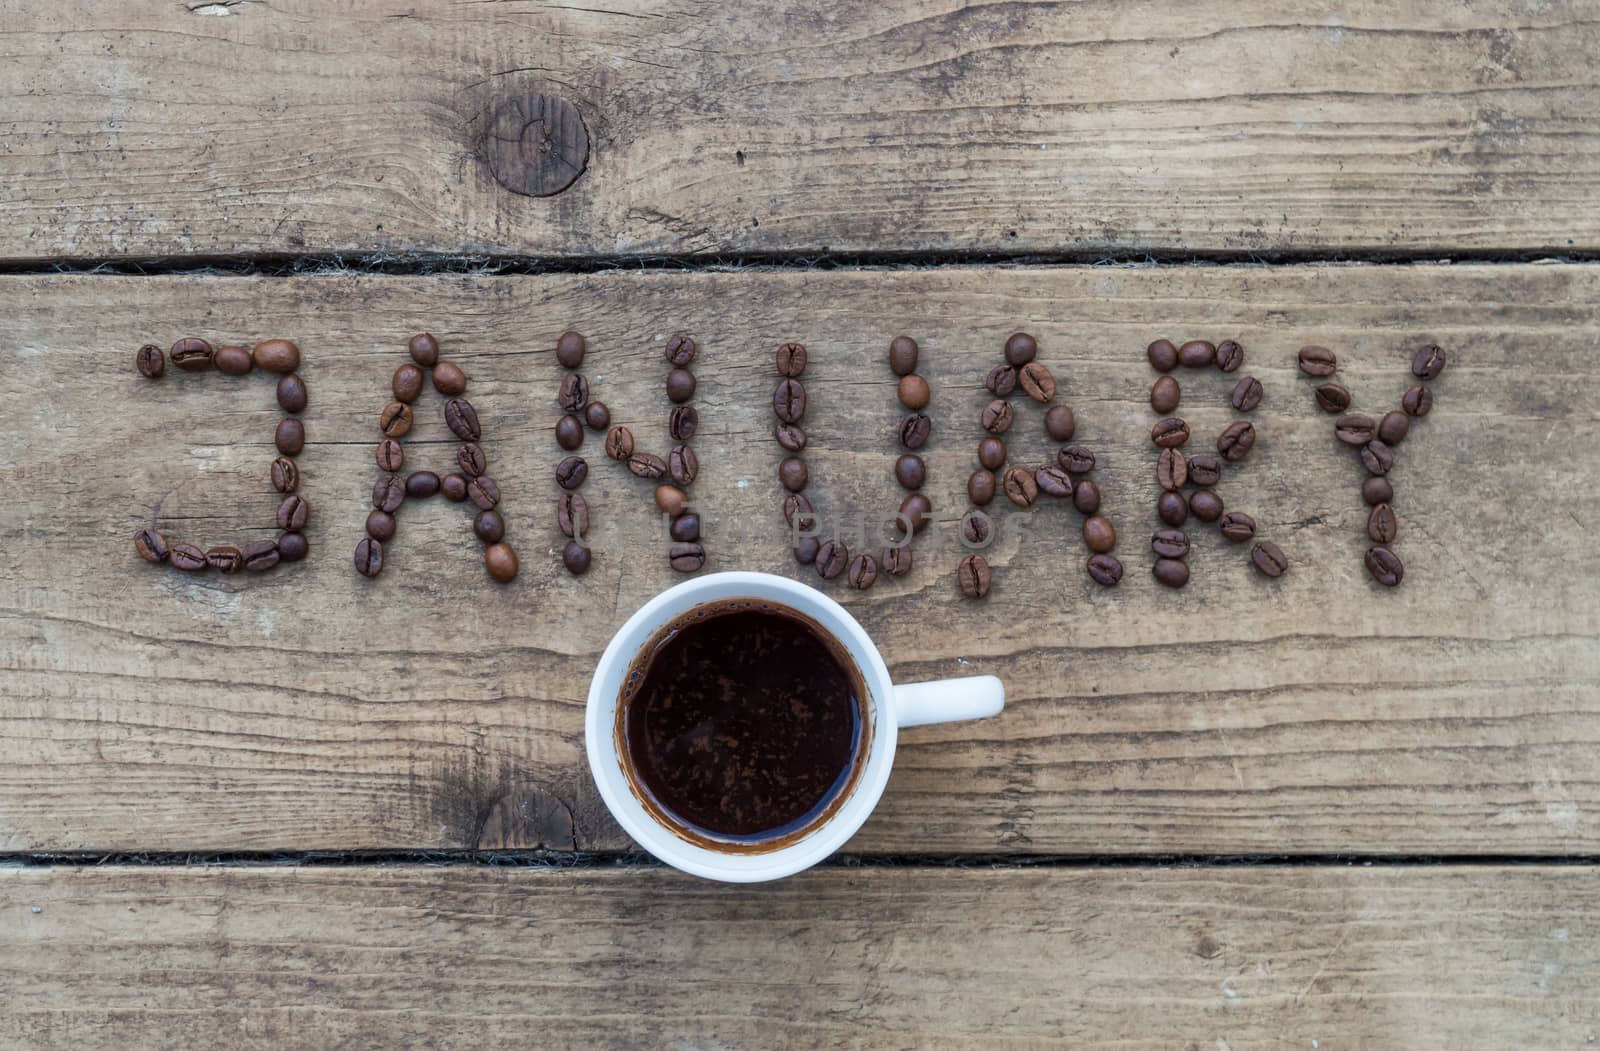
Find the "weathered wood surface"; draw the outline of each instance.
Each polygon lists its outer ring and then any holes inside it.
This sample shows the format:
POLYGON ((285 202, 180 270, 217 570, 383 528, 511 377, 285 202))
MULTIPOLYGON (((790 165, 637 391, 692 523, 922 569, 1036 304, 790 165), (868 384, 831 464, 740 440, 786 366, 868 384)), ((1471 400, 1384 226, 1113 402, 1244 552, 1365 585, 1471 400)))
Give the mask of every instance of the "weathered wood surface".
MULTIPOLYGON (((816 576, 792 563, 783 540, 770 427, 771 347, 786 337, 809 343, 813 489, 824 512, 892 509, 893 391, 882 350, 898 330, 919 335, 935 393, 930 491, 939 511, 958 515, 976 440, 981 377, 1014 327, 1035 331, 1092 448, 1129 577, 1113 592, 1087 581, 1075 513, 1051 506, 995 545, 996 590, 985 605, 957 595, 954 538, 919 549, 914 573, 862 595, 828 585, 868 625, 900 680, 993 671, 1011 694, 1003 718, 907 732, 882 810, 849 848, 859 852, 1594 852, 1600 849, 1600 551, 1590 534, 1600 516, 1598 267, 1518 267, 1097 269, 775 272, 474 278, 15 278, 0 284, 0 489, 0 848, 172 850, 527 846, 627 848, 597 799, 581 758, 581 707, 595 658, 620 620, 675 578, 648 529, 648 487, 605 459, 591 437, 596 566, 580 581, 559 569, 553 511, 554 335, 571 324, 590 333, 593 391, 651 447, 665 445, 662 341, 680 327, 701 337, 702 470, 695 494, 706 518, 713 566, 816 576), (1211 530, 1198 530, 1191 587, 1171 594, 1149 579, 1154 482, 1144 343, 1157 334, 1240 338, 1266 390, 1255 453, 1218 490, 1291 554, 1292 573, 1268 583, 1211 530), (350 568, 374 476, 375 420, 408 333, 425 326, 468 371, 523 573, 509 588, 486 581, 464 510, 439 501, 403 512, 388 571, 371 583, 350 568), (129 537, 147 523, 208 543, 255 535, 276 506, 265 480, 276 410, 267 379, 175 376, 151 385, 132 371, 133 348, 193 332, 230 340, 289 334, 303 344, 312 401, 303 490, 314 505, 311 561, 264 578, 187 577, 140 563, 129 537), (1411 383, 1403 344, 1426 334, 1451 350, 1435 411, 1402 446, 1395 479, 1408 581, 1390 593, 1365 577, 1360 473, 1291 363, 1309 339, 1337 348, 1360 408, 1383 408, 1411 383)), ((1198 446, 1223 429, 1230 376, 1183 375, 1198 446)), ((453 451, 432 394, 409 444, 411 466, 439 466, 453 451)), ((1014 433, 1015 459, 1037 462, 1051 451, 1032 410, 1014 433)))
POLYGON ((521 253, 558 257, 734 252, 1109 251, 1597 250, 1600 240, 1600 132, 1600 18, 1585 0, 1517 4, 1375 0, 1313 11, 1291 0, 1219 0, 1170 6, 1108 0, 975 6, 916 0, 804 0, 751 4, 615 1, 601 5, 370 0, 332 5, 311 0, 131 0, 125 3, 0 1, 0 260, 325 252, 521 253), (586 174, 555 198, 520 197, 499 187, 486 164, 489 117, 501 101, 541 91, 564 95, 582 111, 591 143, 586 174))
POLYGON ((220 1031, 247 1045, 483 1047, 487 1044, 599 1047, 1234 1047, 1584 1047, 1600 1036, 1600 881, 1592 869, 1458 868, 1159 870, 820 870, 777 886, 721 888, 657 869, 577 872, 427 868, 143 870, 114 868, 0 871, 0 1042, 13 1046, 186 1048, 213 1044, 220 1031))

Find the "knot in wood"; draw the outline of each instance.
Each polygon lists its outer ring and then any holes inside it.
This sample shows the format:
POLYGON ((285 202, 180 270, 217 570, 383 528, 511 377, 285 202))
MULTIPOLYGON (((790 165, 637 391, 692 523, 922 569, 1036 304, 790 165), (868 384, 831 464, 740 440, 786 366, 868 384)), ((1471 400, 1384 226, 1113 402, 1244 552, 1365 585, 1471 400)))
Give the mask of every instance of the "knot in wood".
POLYGON ((589 154, 589 134, 578 110, 572 103, 557 95, 531 94, 505 100, 496 107, 487 131, 486 158, 497 182, 506 189, 519 194, 534 196, 552 196, 568 188, 585 171, 589 154))

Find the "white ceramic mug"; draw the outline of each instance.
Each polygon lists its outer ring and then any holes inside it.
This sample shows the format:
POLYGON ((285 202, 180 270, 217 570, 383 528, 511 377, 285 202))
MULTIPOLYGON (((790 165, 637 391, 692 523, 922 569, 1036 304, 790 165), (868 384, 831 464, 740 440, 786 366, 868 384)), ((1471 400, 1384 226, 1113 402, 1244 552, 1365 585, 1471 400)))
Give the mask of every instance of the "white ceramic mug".
POLYGON ((612 815, 638 844, 662 861, 697 876, 729 882, 755 882, 780 878, 808 868, 835 852, 861 827, 881 797, 888 780, 900 727, 979 718, 999 714, 1004 704, 1003 684, 995 676, 978 676, 904 685, 893 684, 881 655, 859 623, 838 603, 812 587, 775 575, 750 572, 723 572, 690 579, 656 596, 630 617, 609 642, 593 677, 587 702, 586 743, 591 773, 612 815), (853 661, 868 695, 866 709, 870 727, 863 754, 856 757, 859 772, 832 813, 798 840, 767 852, 723 852, 691 841, 647 810, 625 771, 616 735, 618 700, 632 662, 662 627, 699 606, 732 599, 751 599, 771 603, 804 615, 834 638, 853 661))

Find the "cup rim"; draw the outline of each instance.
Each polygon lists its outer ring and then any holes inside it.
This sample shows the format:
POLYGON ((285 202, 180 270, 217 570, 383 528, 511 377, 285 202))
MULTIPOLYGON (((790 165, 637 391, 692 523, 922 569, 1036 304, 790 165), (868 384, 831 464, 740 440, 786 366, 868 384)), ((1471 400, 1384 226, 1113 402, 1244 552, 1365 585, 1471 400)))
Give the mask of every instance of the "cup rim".
POLYGON ((700 877, 727 882, 756 882, 782 878, 810 867, 840 849, 871 815, 886 786, 894 758, 898 726, 893 706, 893 685, 880 652, 859 622, 838 602, 820 590, 786 577, 753 571, 725 571, 692 578, 657 593, 624 621, 609 641, 591 677, 585 720, 585 747, 591 775, 611 815, 638 845, 666 864, 700 877), (722 853, 685 841, 650 815, 627 785, 614 745, 613 722, 620 682, 641 646, 672 618, 699 604, 738 598, 776 601, 808 616, 837 639, 856 664, 869 694, 869 709, 874 721, 864 766, 847 799, 830 818, 799 841, 765 854, 722 853))

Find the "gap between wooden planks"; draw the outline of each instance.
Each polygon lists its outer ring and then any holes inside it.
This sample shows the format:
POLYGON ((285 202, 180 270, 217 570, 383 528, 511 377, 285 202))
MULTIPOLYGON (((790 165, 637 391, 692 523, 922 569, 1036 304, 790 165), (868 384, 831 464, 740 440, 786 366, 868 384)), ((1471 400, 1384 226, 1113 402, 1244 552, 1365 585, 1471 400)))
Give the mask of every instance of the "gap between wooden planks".
POLYGON ((924 0, 796 0, 750 5, 674 5, 624 0, 598 6, 393 0, 186 3, 0 2, 0 260, 346 252, 514 253, 569 257, 758 252, 1307 252, 1423 251, 1596 252, 1599 242, 1600 152, 1600 18, 1585 0, 1518 5, 1421 0, 1356 4, 1314 13, 1293 0, 1221 0, 1177 6, 1101 0, 969 6, 924 0), (558 92, 580 110, 592 143, 587 172, 556 198, 527 198, 500 189, 483 161, 490 114, 504 99, 558 92))
MULTIPOLYGON (((652 593, 674 582, 659 544, 624 544, 622 526, 646 520, 647 487, 604 460, 593 439, 596 567, 580 581, 559 570, 553 514, 554 336, 570 325, 590 333, 593 392, 652 445, 664 441, 661 341, 682 327, 701 338, 701 503, 714 565, 814 576, 791 563, 780 532, 770 426, 771 347, 791 337, 811 344, 811 463, 823 509, 890 507, 896 410, 883 348, 900 330, 918 335, 935 393, 930 492, 937 510, 957 514, 977 439, 982 376, 1013 328, 1034 331, 1092 449, 1129 576, 1115 592, 1087 581, 1074 512, 1049 507, 995 547, 996 591, 985 605, 961 600, 952 575, 957 548, 920 552, 912 575, 860 596, 829 586, 871 630, 900 680, 993 671, 1010 690, 1003 718, 907 732, 883 807, 849 849, 858 853, 1593 853, 1600 848, 1600 619, 1597 474, 1600 268, 1570 265, 767 272, 484 278, 11 277, 0 282, 0 448, 0 797, 0 849, 205 851, 528 846, 627 850, 582 767, 581 706, 593 661, 616 625, 652 593), (1290 575, 1267 583, 1210 530, 1198 530, 1190 588, 1169 594, 1148 579, 1155 489, 1143 345, 1156 335, 1240 338, 1266 391, 1255 452, 1218 490, 1290 553, 1290 575), (442 502, 404 511, 386 574, 369 583, 349 567, 374 477, 375 420, 409 332, 430 328, 468 372, 524 573, 507 589, 485 580, 466 513, 442 502), (143 382, 131 367, 135 346, 195 332, 220 340, 290 335, 304 346, 310 395, 304 492, 313 504, 311 561, 264 578, 184 577, 137 561, 129 537, 147 523, 205 542, 250 535, 270 521, 271 382, 214 375, 143 382), (1434 414, 1412 431, 1395 474, 1406 586, 1383 592, 1364 575, 1360 472, 1292 366, 1295 348, 1312 339, 1336 348, 1361 409, 1390 405, 1410 382, 1404 342, 1427 336, 1451 351, 1434 414)), ((1182 375, 1197 446, 1222 430, 1231 376, 1182 375)), ((407 445, 411 467, 438 466, 454 447, 431 399, 407 445)), ((1049 455, 1037 413, 1026 413, 1011 445, 1022 462, 1049 455)))

